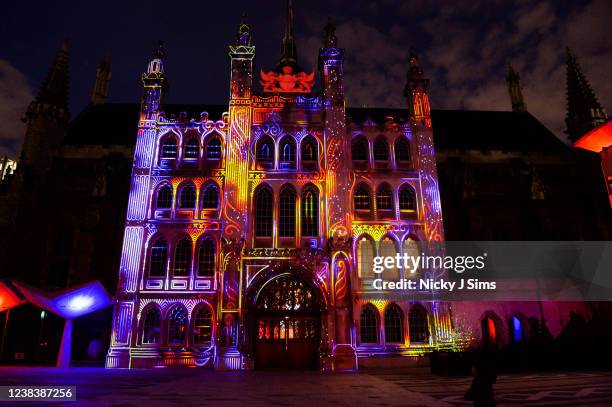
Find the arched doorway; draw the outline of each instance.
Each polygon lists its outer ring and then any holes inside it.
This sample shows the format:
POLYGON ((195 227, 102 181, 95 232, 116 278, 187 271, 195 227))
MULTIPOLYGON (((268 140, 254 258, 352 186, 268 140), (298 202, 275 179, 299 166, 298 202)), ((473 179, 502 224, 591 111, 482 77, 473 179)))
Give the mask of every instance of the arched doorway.
POLYGON ((260 369, 272 368, 293 369, 314 369, 318 368, 321 322, 321 307, 315 290, 309 285, 294 275, 281 275, 266 283, 258 293, 254 309, 254 330, 253 334, 254 344, 255 368, 260 369))

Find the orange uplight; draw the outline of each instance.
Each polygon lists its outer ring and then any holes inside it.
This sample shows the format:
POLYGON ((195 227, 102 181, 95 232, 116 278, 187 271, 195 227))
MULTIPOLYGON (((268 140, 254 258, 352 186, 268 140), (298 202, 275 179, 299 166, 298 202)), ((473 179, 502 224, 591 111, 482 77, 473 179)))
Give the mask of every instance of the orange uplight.
POLYGON ((583 136, 574 143, 574 147, 576 147, 599 153, 607 147, 612 146, 612 121, 610 120, 605 123, 592 130, 583 136))
POLYGON ((3 282, 0 282, 0 312, 10 309, 18 305, 22 304, 25 300, 22 300, 14 293, 12 289, 3 282))

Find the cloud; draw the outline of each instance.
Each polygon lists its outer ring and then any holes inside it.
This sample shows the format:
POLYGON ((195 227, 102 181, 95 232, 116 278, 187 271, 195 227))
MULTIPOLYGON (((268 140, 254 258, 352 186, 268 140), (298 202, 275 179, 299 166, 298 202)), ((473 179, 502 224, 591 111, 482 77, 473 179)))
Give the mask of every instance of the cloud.
POLYGON ((0 156, 7 155, 11 157, 17 157, 23 134, 23 130, 24 126, 21 120, 29 103, 33 99, 32 90, 26 76, 5 60, 0 59, 0 123, 3 123, 0 127, 0 156))

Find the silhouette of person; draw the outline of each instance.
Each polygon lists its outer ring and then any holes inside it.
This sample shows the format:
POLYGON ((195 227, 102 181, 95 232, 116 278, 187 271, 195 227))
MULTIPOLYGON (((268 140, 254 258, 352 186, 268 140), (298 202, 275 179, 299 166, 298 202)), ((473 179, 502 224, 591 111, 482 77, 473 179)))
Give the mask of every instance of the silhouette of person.
POLYGON ((473 406, 478 407, 489 407, 496 406, 493 389, 493 385, 496 381, 496 376, 492 368, 482 362, 476 362, 472 368, 472 372, 474 376, 470 387, 466 393, 464 399, 473 402, 473 406))

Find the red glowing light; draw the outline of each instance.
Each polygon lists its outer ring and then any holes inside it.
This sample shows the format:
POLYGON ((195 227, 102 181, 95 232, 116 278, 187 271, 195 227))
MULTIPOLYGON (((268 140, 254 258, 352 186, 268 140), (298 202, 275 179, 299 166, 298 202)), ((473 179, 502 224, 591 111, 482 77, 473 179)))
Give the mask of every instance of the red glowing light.
POLYGON ((612 146, 612 121, 609 120, 605 123, 592 130, 583 136, 574 143, 574 147, 580 148, 599 153, 606 147, 612 146))
POLYGON ((0 281, 0 312, 10 309, 14 307, 23 303, 24 301, 5 283, 0 281))

